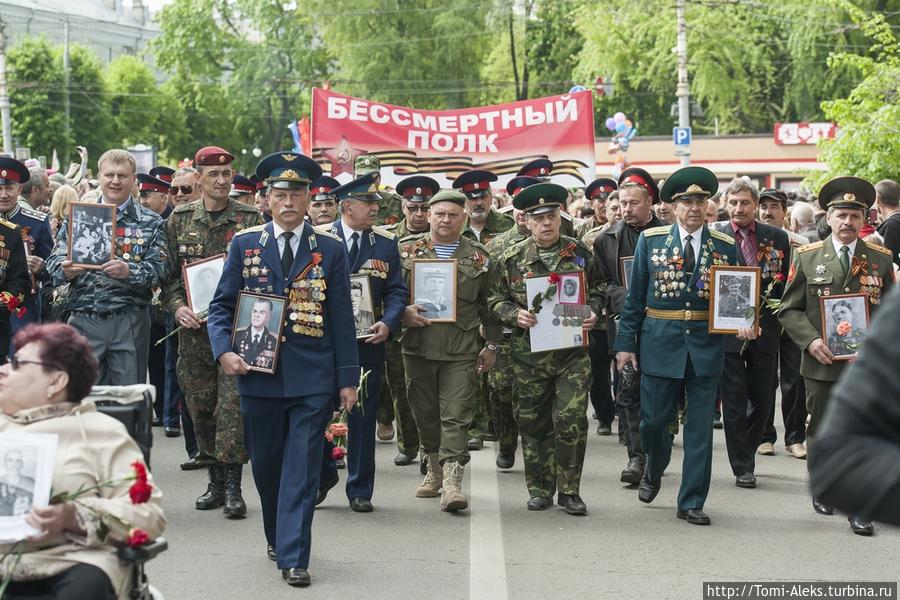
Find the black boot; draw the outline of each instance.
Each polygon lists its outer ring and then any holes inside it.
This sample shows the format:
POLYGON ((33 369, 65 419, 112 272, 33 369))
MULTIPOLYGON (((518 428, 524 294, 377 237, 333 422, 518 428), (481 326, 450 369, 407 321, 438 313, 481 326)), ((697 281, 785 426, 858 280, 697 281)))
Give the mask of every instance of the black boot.
POLYGON ((221 507, 225 504, 225 478, 224 465, 217 463, 208 467, 209 473, 209 484, 206 492, 196 500, 195 507, 199 510, 209 510, 221 507))
POLYGON ((246 505, 242 497, 241 487, 242 471, 243 465, 239 463, 224 465, 225 475, 225 490, 224 513, 227 518, 243 518, 246 514, 246 505))

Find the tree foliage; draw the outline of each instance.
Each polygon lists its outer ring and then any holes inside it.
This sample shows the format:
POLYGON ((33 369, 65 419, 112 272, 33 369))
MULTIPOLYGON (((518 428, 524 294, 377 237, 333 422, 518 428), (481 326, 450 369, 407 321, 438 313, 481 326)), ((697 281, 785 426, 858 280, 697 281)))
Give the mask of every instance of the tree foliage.
MULTIPOLYGON (((77 44, 71 44, 69 57, 70 120, 71 142, 87 147, 89 157, 95 158, 118 141, 113 135, 114 124, 111 117, 103 69, 99 60, 92 50, 77 44)), ((73 156, 72 147, 63 147, 61 156, 73 156)), ((55 49, 57 60, 62 64, 62 46, 55 49)))

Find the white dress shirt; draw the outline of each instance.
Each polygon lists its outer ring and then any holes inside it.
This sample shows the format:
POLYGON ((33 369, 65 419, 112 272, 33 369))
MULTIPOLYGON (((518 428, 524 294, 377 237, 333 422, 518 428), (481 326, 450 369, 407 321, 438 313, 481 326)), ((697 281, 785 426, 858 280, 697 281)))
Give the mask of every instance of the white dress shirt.
MULTIPOLYGON (((279 256, 282 256, 284 252, 284 238, 283 234, 287 231, 283 229, 273 220, 273 229, 277 242, 279 256)), ((301 222, 301 224, 291 232, 295 235, 291 238, 291 248, 294 256, 296 258, 300 241, 300 237, 304 228, 304 223, 301 222)))
POLYGON ((700 248, 701 238, 703 230, 702 226, 693 232, 689 232, 679 224, 678 227, 682 249, 683 253, 686 246, 686 238, 688 235, 692 235, 691 246, 693 247, 695 262, 700 260, 700 248))
POLYGON ((345 221, 341 220, 341 226, 346 248, 349 253, 353 244, 352 236, 354 232, 358 234, 358 249, 362 249, 363 231, 358 231, 351 228, 347 225, 345 221))
POLYGON ((839 259, 841 255, 840 250, 845 245, 849 248, 849 257, 855 256, 855 250, 857 243, 858 239, 855 239, 851 244, 844 244, 837 239, 833 234, 831 238, 836 255, 839 259))

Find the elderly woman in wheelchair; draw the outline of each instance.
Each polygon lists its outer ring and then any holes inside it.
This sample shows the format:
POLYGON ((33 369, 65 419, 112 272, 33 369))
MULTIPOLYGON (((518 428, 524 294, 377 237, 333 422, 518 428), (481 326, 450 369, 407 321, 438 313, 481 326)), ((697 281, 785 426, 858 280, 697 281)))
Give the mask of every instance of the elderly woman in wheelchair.
POLYGON ((49 506, 32 506, 24 520, 38 532, 20 543, 0 545, 0 581, 8 580, 5 598, 37 598, 106 600, 126 596, 134 585, 132 567, 122 562, 116 552, 129 541, 133 544, 157 538, 166 526, 160 495, 145 467, 142 452, 119 421, 98 412, 92 403, 81 404, 97 378, 97 362, 88 341, 67 324, 30 325, 15 335, 10 363, 0 367, 0 438, 9 433, 56 433, 57 449, 52 471, 52 500, 49 506))

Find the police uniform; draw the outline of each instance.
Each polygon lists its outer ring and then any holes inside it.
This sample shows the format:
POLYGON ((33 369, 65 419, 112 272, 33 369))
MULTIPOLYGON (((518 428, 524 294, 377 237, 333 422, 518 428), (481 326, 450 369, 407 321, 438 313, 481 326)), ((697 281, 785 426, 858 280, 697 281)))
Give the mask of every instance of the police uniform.
MULTIPOLYGON (((177 375, 192 417, 198 446, 197 463, 210 465, 208 491, 197 499, 196 508, 202 510, 224 507, 226 516, 241 517, 246 511, 241 492, 242 466, 248 461, 235 378, 225 374, 213 358, 207 326, 203 325, 198 329, 181 328, 178 334, 178 348, 177 375)), ((184 265, 228 252, 232 238, 238 233, 262 223, 262 216, 256 208, 229 198, 219 214, 210 214, 202 198, 176 207, 166 223, 171 270, 164 292, 168 309, 173 314, 188 303, 182 272, 184 265)), ((195 165, 211 167, 231 164, 235 158, 225 150, 217 147, 206 147, 196 151, 195 165)), ((259 260, 254 263, 242 264, 242 270, 259 270, 259 260)))
MULTIPOLYGON (((0 293, 4 295, 3 304, 0 308, 0 362, 5 364, 10 346, 10 332, 11 306, 13 313, 22 306, 31 288, 31 282, 27 265, 22 231, 16 224, 4 219, 0 219, 0 293)), ((29 178, 29 170, 20 162, 8 157, 0 157, 0 185, 18 185, 29 178)))
MULTIPOLYGON (((552 496, 558 491, 558 503, 571 515, 584 515, 588 511, 580 496, 580 481, 586 447, 587 425, 586 411, 590 381, 590 361, 586 345, 535 354, 531 351, 530 331, 519 327, 517 319, 520 310, 533 310, 533 300, 526 291, 526 278, 582 273, 584 287, 582 301, 597 318, 604 303, 603 282, 591 251, 579 240, 562 236, 549 248, 540 247, 533 237, 529 236, 507 250, 499 259, 498 273, 490 293, 489 304, 493 313, 504 325, 514 330, 510 341, 517 406, 518 426, 522 441, 529 510, 544 510, 552 504, 552 496)), ((526 188, 514 197, 514 207, 531 215, 537 215, 559 211, 566 201, 567 191, 561 186, 550 183, 537 183, 526 188)), ((582 313, 571 315, 577 324, 587 316, 582 313)))
MULTIPOLYGON (((397 223, 403 219, 402 204, 402 199, 398 194, 382 190, 378 190, 379 202, 379 210, 376 219, 376 225, 391 225, 397 223)), ((371 173, 378 173, 378 178, 376 181, 376 186, 381 183, 380 175, 381 163, 378 157, 373 155, 361 155, 356 158, 354 162, 354 178, 371 173)))
MULTIPOLYGON (((383 378, 386 343, 372 344, 360 339, 356 346, 362 371, 369 371, 363 408, 352 411, 348 418, 348 441, 346 494, 352 509, 357 512, 370 512, 375 479, 375 429, 383 378)), ((393 336, 399 337, 401 317, 409 299, 409 290, 404 282, 400 265, 397 242, 393 234, 377 227, 365 231, 349 233, 351 245, 346 254, 350 274, 366 274, 375 320, 388 326, 393 336), (353 234, 359 234, 359 239, 353 240, 353 234), (353 252, 354 241, 358 250, 353 252)), ((333 190, 334 195, 341 201, 346 199, 377 203, 380 199, 374 184, 375 177, 371 174, 363 176, 333 190)), ((338 476, 337 469, 331 457, 331 442, 326 442, 320 487, 325 491, 336 483, 338 476)), ((315 228, 319 232, 327 232, 341 240, 345 248, 349 229, 341 218, 333 223, 315 228)), ((318 497, 324 501, 324 494, 318 497)))
MULTIPOLYGON (((722 336, 708 333, 710 268, 715 265, 735 265, 737 259, 733 238, 702 225, 691 234, 690 250, 683 245, 680 224, 644 230, 638 238, 632 267, 631 282, 618 325, 614 348, 616 352, 640 353, 641 439, 648 463, 639 486, 639 500, 650 503, 659 491, 662 475, 672 457, 669 424, 675 420, 679 401, 686 392, 688 409, 684 429, 683 475, 678 500, 677 516, 693 524, 708 525, 709 519, 702 510, 709 490, 712 456, 712 426, 717 384, 723 368, 724 341, 722 336), (699 236, 699 250, 694 249, 695 236, 699 236)), ((686 167, 675 172, 665 183, 660 194, 662 202, 676 202, 682 199, 708 198, 718 187, 716 175, 701 167, 686 167)))
MULTIPOLYGON (((234 237, 216 293, 210 307, 209 335, 215 360, 232 351, 231 333, 239 292, 253 290, 285 299, 285 317, 274 374, 253 371, 237 377, 247 446, 263 513, 263 523, 270 554, 290 585, 308 585, 311 527, 320 476, 325 427, 332 413, 332 398, 339 389, 358 387, 360 374, 350 296, 347 251, 336 237, 315 231, 307 222, 301 222, 294 231, 283 231, 276 221, 245 230, 234 237)), ((322 171, 314 160, 294 152, 279 152, 263 158, 257 167, 257 176, 268 183, 269 189, 305 189, 322 171)))
MULTIPOLYGON (((814 454, 814 437, 827 407, 833 385, 841 376, 846 366, 846 361, 838 361, 828 365, 820 363, 809 351, 810 344, 823 337, 820 299, 835 295, 865 293, 870 313, 876 313, 883 297, 894 285, 893 264, 889 250, 857 238, 853 244, 843 244, 832 234, 826 239, 800 247, 794 253, 778 319, 793 340, 803 351, 800 368, 806 387, 806 400, 809 417, 807 432, 808 453, 814 454)), ((827 209, 856 209, 865 213, 874 204, 875 188, 868 181, 854 177, 840 177, 827 182, 819 194, 820 201, 827 209)), ((870 522, 850 516, 851 527, 856 534, 871 535, 873 530, 870 522)), ((814 507, 819 513, 830 514, 831 509, 814 499, 814 507)))

